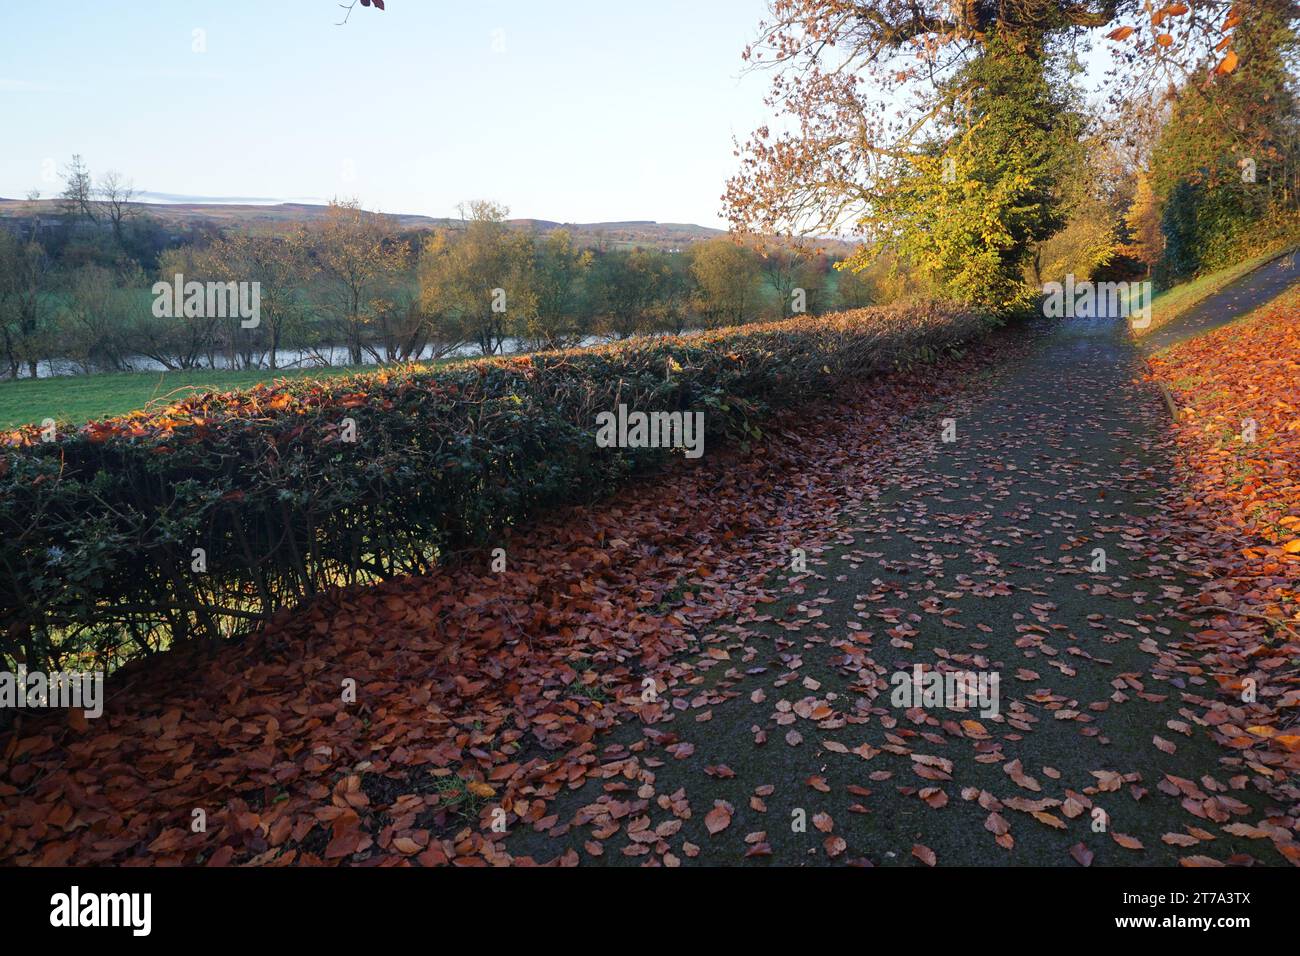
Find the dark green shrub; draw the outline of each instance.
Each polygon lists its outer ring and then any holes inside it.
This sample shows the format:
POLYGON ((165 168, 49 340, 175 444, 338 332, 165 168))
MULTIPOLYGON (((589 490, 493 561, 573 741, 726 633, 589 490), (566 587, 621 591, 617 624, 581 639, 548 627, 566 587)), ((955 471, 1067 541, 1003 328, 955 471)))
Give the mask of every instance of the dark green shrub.
POLYGON ((624 402, 631 410, 705 411, 706 449, 751 436, 774 409, 819 397, 837 383, 941 355, 978 335, 985 326, 978 316, 934 306, 844 312, 672 338, 633 339, 617 345, 424 369, 414 367, 328 381, 293 380, 233 393, 200 395, 160 412, 89 424, 44 443, 36 426, 8 435, 0 472, 0 657, 50 667, 87 653, 105 667, 163 647, 170 641, 225 636, 330 587, 424 571, 449 553, 498 541, 505 530, 556 504, 589 500, 609 493, 631 474, 662 462, 671 450, 596 448, 595 416, 624 402), (207 567, 195 571, 195 548, 203 551, 207 567), (349 418, 355 425, 355 442, 344 441, 349 418))

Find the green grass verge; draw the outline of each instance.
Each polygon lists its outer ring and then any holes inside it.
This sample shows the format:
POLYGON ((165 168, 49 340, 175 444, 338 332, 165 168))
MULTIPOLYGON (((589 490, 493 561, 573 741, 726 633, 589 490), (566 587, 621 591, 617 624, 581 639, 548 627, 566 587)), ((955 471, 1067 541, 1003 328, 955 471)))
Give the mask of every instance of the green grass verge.
MULTIPOLYGON (((152 404, 167 405, 195 392, 228 391, 278 379, 316 378, 323 379, 378 370, 377 365, 320 367, 284 370, 217 370, 207 369, 153 373, 139 372, 51 377, 46 379, 0 380, 0 428, 11 428, 51 418, 76 425, 145 408, 152 404)), ((436 365, 446 361, 422 364, 436 365)))
POLYGON ((1228 267, 1196 278, 1155 294, 1152 300, 1152 324, 1144 329, 1134 329, 1134 334, 1140 338, 1174 321, 1209 297, 1217 293, 1246 275, 1280 257, 1299 248, 1295 243, 1288 243, 1228 267))
MULTIPOLYGON (((1293 286, 1286 289, 1273 298, 1263 303, 1254 309, 1244 313, 1227 323, 1199 333, 1182 342, 1175 342, 1154 351, 1153 355, 1164 356, 1201 337, 1228 329, 1240 328, 1255 323, 1280 306, 1294 310, 1300 310, 1300 286, 1293 286)), ((1188 376, 1173 383, 1181 392, 1190 393, 1207 381, 1208 375, 1188 376)))

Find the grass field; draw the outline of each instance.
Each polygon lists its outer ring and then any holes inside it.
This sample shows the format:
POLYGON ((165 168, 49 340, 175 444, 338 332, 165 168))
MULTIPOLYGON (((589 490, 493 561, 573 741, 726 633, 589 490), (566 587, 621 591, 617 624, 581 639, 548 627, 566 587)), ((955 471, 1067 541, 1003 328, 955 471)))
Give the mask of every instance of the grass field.
POLYGON ((156 404, 170 404, 194 392, 231 390, 283 378, 327 378, 377 370, 376 365, 322 367, 286 370, 198 370, 152 373, 143 372, 68 376, 0 382, 0 428, 9 428, 50 418, 79 425, 91 420, 115 416, 156 404))

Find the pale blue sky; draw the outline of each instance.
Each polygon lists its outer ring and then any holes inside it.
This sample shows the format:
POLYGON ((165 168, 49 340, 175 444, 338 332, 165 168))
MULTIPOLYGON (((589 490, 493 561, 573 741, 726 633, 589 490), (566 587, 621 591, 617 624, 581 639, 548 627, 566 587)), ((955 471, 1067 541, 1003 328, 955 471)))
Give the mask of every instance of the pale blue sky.
POLYGON ((509 205, 512 216, 574 221, 649 219, 721 226, 719 196, 736 163, 731 145, 765 120, 766 74, 742 74, 741 52, 765 12, 763 0, 660 0, 652 5, 616 0, 389 0, 384 13, 357 6, 343 28, 336 0, 63 0, 35 4, 6 0, 0 8, 0 196, 19 199, 35 187, 50 197, 61 185, 47 177, 79 151, 95 173, 118 169, 144 191, 192 196, 322 199, 350 195, 382 211, 451 215, 460 199, 491 198, 509 205), (194 52, 195 30, 205 30, 206 52, 194 52))

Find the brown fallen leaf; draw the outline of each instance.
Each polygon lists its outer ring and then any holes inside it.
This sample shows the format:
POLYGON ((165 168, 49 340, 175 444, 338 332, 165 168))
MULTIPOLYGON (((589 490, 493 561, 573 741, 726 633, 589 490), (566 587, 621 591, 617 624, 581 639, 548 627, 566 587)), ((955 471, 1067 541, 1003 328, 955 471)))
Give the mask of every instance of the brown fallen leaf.
POLYGON ((945 791, 937 787, 927 787, 920 790, 917 794, 932 808, 939 809, 947 805, 948 801, 948 797, 945 791))
POLYGON ((1132 850, 1143 850, 1144 846, 1141 841, 1136 838, 1129 835, 1112 831, 1112 837, 1115 842, 1122 847, 1132 850))
POLYGON ((1254 839, 1260 839, 1269 838, 1273 836, 1272 832, 1261 828, 1242 823, 1235 823, 1222 827, 1224 831, 1232 835, 1254 839))
POLYGON ((398 837, 393 840, 392 845, 395 850, 404 855, 413 855, 421 852, 424 848, 414 840, 408 837, 398 837))
POLYGON ((720 802, 705 815, 705 825, 710 835, 714 835, 726 829, 731 823, 731 811, 728 806, 720 802))

